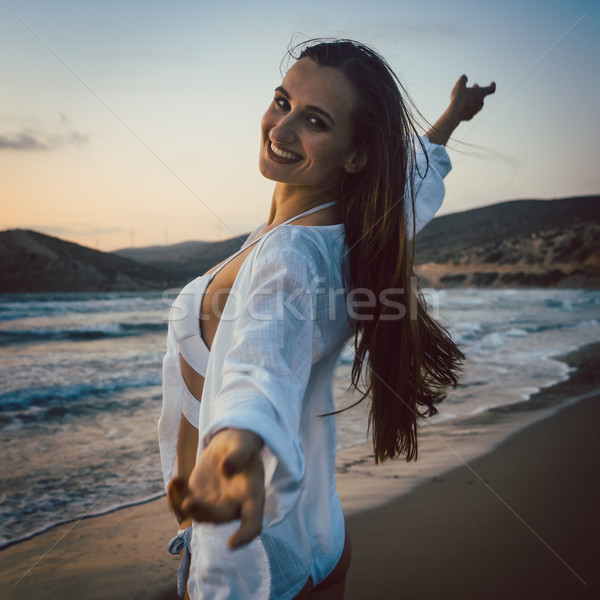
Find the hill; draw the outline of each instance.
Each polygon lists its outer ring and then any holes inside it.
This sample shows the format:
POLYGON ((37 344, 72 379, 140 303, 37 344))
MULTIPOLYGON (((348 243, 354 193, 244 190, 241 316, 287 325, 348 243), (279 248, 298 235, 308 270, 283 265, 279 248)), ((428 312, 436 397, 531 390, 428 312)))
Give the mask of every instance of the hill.
MULTIPOLYGON (((435 218, 417 237, 415 268, 423 287, 549 287, 600 288, 600 195, 549 200, 513 200, 435 218)), ((237 250, 246 236, 219 242, 191 242, 169 246, 156 246, 138 249, 125 249, 116 253, 135 258, 151 266, 173 273, 183 284, 205 272, 237 250)))
POLYGON ((169 245, 159 245, 143 247, 130 247, 112 251, 112 253, 146 264, 157 263, 170 263, 174 261, 184 260, 188 257, 193 256, 202 252, 215 242, 191 241, 169 245))
POLYGON ((115 291, 157 289, 163 289, 173 285, 173 278, 160 270, 126 258, 98 251, 34 231, 15 229, 0 232, 0 292, 52 292, 75 291, 115 291))
MULTIPOLYGON (((600 195, 552 200, 518 200, 505 202, 435 218, 417 237, 415 269, 422 287, 552 287, 600 289, 600 195)), ((111 253, 104 253, 34 231, 11 230, 0 232, 0 292, 72 291, 119 291, 179 287, 208 270, 239 249, 247 235, 218 242, 188 242, 174 245, 124 249, 111 253)))
POLYGON ((600 289, 600 195, 549 200, 515 200, 435 218, 418 236, 415 260, 415 269, 423 286, 444 287, 563 287, 600 289))
POLYGON ((162 271, 168 271, 182 285, 207 271, 239 249, 250 233, 241 236, 218 242, 191 241, 172 245, 137 248, 127 248, 114 251, 114 254, 135 260, 162 271))

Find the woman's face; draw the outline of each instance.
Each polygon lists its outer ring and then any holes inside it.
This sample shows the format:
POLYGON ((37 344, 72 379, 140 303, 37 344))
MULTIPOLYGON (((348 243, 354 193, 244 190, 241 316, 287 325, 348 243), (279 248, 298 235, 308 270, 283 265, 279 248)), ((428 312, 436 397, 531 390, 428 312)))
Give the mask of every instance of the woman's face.
POLYGON ((345 171, 354 172, 360 169, 361 154, 352 142, 351 114, 356 100, 356 94, 344 73, 334 68, 320 66, 311 59, 306 57, 297 61, 288 71, 280 87, 275 90, 275 97, 262 119, 261 126, 262 130, 259 169, 266 178, 283 183, 305 186, 329 186, 338 182, 345 171))

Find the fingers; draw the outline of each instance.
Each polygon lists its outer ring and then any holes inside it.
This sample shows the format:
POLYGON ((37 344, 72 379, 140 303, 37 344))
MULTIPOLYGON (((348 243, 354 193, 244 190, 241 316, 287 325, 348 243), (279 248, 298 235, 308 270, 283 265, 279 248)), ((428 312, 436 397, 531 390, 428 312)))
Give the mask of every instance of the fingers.
POLYGON ((251 542, 261 531, 264 506, 264 495, 259 496, 261 497, 248 499, 242 507, 240 518, 241 522, 239 529, 229 538, 228 543, 229 548, 233 549, 251 542))
POLYGON ((475 83, 472 87, 478 91, 481 95, 483 97, 490 94, 494 93, 496 89, 496 85, 495 82, 491 82, 490 86, 484 87, 480 87, 476 84, 475 83))
MULTIPOLYGON (((496 89, 496 83, 492 81, 489 86, 485 87, 481 87, 476 83, 470 88, 476 90, 484 96, 490 94, 494 93, 496 89)), ((456 85, 460 87, 465 88, 468 81, 468 78, 464 73, 458 80, 456 85)))
POLYGON ((226 523, 238 518, 242 518, 242 524, 238 533, 233 538, 233 547, 248 543, 260 532, 264 502, 264 470, 260 450, 264 444, 261 437, 247 430, 224 429, 213 437, 210 443, 201 453, 190 477, 189 484, 175 480, 169 487, 169 502, 178 515, 190 517, 197 522, 226 523))
POLYGON ((224 523, 240 517, 240 510, 238 505, 235 501, 225 499, 217 503, 213 502, 206 502, 198 498, 194 498, 189 495, 185 500, 182 507, 183 511, 193 519, 198 522, 224 523))
POLYGON ((483 98, 487 95, 494 93, 496 89, 496 85, 495 82, 491 82, 490 86, 484 87, 480 87, 476 84, 474 84, 473 88, 477 88, 481 94, 483 98))

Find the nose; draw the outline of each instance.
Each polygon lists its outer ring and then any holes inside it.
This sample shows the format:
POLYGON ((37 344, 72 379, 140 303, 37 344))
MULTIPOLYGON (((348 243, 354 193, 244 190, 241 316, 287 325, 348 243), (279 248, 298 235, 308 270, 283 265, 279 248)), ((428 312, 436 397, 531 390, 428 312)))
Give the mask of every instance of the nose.
POLYGON ((274 123, 269 131, 269 135, 272 141, 281 143, 282 144, 296 142, 295 117, 289 113, 281 116, 274 123))

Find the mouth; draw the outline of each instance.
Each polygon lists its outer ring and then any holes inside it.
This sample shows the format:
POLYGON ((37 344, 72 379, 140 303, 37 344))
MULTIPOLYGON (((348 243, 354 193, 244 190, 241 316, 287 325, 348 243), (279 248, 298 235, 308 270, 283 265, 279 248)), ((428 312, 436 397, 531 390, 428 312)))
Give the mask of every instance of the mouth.
POLYGON ((270 158, 276 162, 290 164, 301 160, 301 156, 288 150, 279 147, 269 140, 267 147, 267 152, 270 158))

